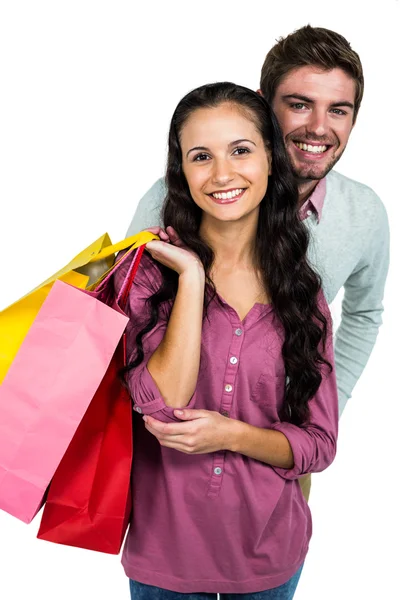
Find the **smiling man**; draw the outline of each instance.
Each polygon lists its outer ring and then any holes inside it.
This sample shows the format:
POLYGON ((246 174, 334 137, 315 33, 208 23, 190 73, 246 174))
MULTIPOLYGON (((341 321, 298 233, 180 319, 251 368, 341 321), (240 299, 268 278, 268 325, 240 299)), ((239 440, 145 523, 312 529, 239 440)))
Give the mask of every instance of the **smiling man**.
MULTIPOLYGON (((344 287, 341 321, 335 337, 335 356, 340 408, 341 413, 371 354, 382 318, 384 288, 389 262, 389 230, 385 208, 379 198, 371 189, 332 170, 344 151, 355 123, 362 99, 364 86, 362 66, 358 55, 343 36, 326 29, 306 26, 284 38, 280 39, 267 55, 261 73, 260 92, 272 106, 282 129, 285 144, 298 184, 300 217, 304 220, 310 235, 309 257, 322 279, 323 290, 329 304, 333 301, 340 289, 344 287)), ((141 200, 128 232, 129 236, 141 230, 161 223, 160 210, 165 194, 165 182, 160 178, 141 200)), ((308 478, 302 481, 304 495, 308 498, 310 482, 308 478)))
MULTIPOLYGON (((274 96, 270 99, 284 135, 287 152, 299 183, 300 201, 314 190, 316 182, 322 179, 329 173, 340 158, 344 151, 356 118, 354 97, 356 84, 352 77, 340 68, 334 68, 328 71, 314 66, 303 66, 289 73, 277 87, 274 96)), ((268 76, 269 62, 263 72, 263 82, 268 76)), ((269 91, 266 84, 264 90, 269 91)))

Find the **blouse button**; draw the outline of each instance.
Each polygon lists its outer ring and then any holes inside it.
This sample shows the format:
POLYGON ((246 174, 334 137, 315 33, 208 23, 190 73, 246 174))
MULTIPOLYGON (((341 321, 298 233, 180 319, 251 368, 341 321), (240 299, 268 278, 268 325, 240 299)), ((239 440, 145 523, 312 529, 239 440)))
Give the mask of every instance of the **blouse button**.
POLYGON ((307 214, 306 212, 307 216, 311 216, 312 215, 312 211, 311 210, 307 210, 307 214))
POLYGON ((224 386, 226 387, 224 388, 226 392, 231 392, 233 388, 232 385, 228 384, 224 386))
POLYGON ((135 406, 134 409, 136 412, 141 413, 142 413, 142 408, 139 406, 135 406))
POLYGON ((242 335, 242 329, 238 328, 235 331, 235 335, 240 336, 242 335))
POLYGON ((236 365, 238 361, 239 360, 235 357, 231 357, 230 359, 230 363, 234 365, 236 365))
POLYGON ((214 473, 217 475, 221 475, 222 471, 223 470, 219 467, 215 467, 217 468, 214 468, 214 473))

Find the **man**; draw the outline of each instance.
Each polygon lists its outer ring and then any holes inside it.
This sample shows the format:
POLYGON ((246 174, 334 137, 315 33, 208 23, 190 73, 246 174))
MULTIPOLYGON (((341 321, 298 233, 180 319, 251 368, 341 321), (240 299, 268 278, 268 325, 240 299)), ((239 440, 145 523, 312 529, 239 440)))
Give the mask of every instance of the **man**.
MULTIPOLYGON (((310 233, 309 259, 322 278, 323 288, 328 303, 332 302, 340 289, 344 287, 341 321, 335 337, 335 357, 339 397, 339 408, 341 413, 371 354, 381 322, 383 293, 389 262, 389 232, 386 211, 379 198, 371 189, 332 170, 344 151, 357 117, 363 94, 364 82, 360 59, 343 36, 326 29, 306 26, 279 40, 267 55, 262 69, 259 93, 271 104, 282 130, 288 155, 298 183, 300 213, 310 233)), ((128 231, 128 235, 161 223, 159 213, 165 194, 165 184, 160 178, 141 200, 128 231)), ((302 482, 303 492, 308 499, 310 477, 306 477, 302 482)))

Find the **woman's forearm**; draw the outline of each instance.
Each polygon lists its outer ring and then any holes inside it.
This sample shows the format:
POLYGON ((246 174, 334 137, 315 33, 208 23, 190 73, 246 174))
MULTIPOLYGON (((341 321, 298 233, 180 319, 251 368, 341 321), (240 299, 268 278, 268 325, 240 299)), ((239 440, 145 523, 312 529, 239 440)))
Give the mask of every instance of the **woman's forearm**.
POLYGON ((239 453, 276 467, 280 467, 286 469, 291 469, 294 465, 294 461, 292 449, 288 440, 284 434, 278 431, 256 427, 248 424, 241 421, 232 419, 229 425, 228 446, 228 450, 239 453))
POLYGON ((204 272, 195 266, 194 268, 184 272, 179 277, 178 291, 163 340, 149 360, 148 369, 167 405, 176 408, 185 407, 189 402, 196 388, 200 361, 202 323, 203 317, 204 291, 204 272))

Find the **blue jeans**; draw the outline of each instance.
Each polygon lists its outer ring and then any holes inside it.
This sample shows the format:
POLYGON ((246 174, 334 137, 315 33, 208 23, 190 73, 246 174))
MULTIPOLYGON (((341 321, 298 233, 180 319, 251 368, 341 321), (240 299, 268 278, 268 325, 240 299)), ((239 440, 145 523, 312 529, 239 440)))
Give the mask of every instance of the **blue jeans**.
MULTIPOLYGON (((131 600, 217 600, 217 594, 211 593, 179 593, 152 586, 147 585, 131 580, 130 581, 131 600)), ((285 583, 277 587, 265 591, 245 594, 240 594, 232 593, 220 595, 221 600, 292 600, 300 577, 303 566, 300 569, 285 583)))

